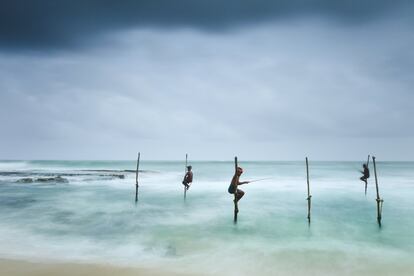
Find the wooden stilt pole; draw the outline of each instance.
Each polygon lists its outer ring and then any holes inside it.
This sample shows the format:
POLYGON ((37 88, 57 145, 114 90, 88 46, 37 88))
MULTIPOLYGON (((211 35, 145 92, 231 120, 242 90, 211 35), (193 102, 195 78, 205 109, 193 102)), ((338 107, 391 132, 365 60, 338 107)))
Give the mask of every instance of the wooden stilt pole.
POLYGON ((311 221, 311 197, 312 197, 310 193, 309 175, 308 160, 308 159, 306 156, 306 165, 307 181, 307 194, 308 196, 306 200, 308 201, 308 216, 307 216, 309 224, 311 221))
MULTIPOLYGON (((238 213, 238 206, 237 195, 237 191, 238 185, 236 184, 234 195, 234 223, 237 223, 238 213)), ((235 174, 237 173, 238 163, 237 157, 235 157, 235 174)))
MULTIPOLYGON (((365 197, 367 193, 367 181, 368 181, 366 178, 365 183, 365 197)), ((368 169, 369 169, 369 167, 370 155, 368 155, 368 159, 366 164, 368 169)))
POLYGON ((140 151, 138 154, 137 160, 136 175, 136 190, 135 199, 135 203, 137 203, 138 199, 138 186, 139 188, 138 179, 139 169, 140 155, 140 151))
POLYGON ((376 196, 377 208, 377 219, 379 226, 380 227, 381 227, 382 211, 383 199, 380 198, 379 192, 377 175, 376 166, 376 160, 374 156, 372 158, 374 166, 374 170, 376 187, 376 191, 377 197, 376 196))
MULTIPOLYGON (((187 168, 188 158, 188 154, 186 154, 185 169, 185 175, 187 172, 187 168)), ((186 194, 187 190, 186 185, 184 185, 184 201, 186 198, 186 194)))

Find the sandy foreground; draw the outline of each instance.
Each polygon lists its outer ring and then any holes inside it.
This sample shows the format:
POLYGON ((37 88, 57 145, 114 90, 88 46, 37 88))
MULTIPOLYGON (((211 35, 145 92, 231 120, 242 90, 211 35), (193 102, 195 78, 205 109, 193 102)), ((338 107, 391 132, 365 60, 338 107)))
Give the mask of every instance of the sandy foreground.
POLYGON ((152 269, 129 267, 120 267, 108 265, 88 264, 70 263, 32 262, 16 260, 12 260, 0 259, 0 276, 24 276, 28 275, 33 276, 76 276, 111 276, 115 275, 119 276, 146 275, 154 276, 175 275, 183 275, 182 273, 178 274, 168 271, 160 269, 152 269))
POLYGON ((273 275, 283 276, 285 275, 294 276, 300 276, 304 275, 311 276, 329 276, 333 275, 340 276, 371 276, 392 276, 396 275, 403 276, 410 276, 414 275, 414 266, 409 264, 402 266, 391 266, 387 265, 378 267, 374 266, 356 268, 351 266, 346 269, 339 269, 336 267, 331 267, 326 263, 322 267, 318 266, 314 267, 284 267, 281 269, 273 269, 259 272, 249 271, 228 271, 224 273, 218 271, 212 274, 201 270, 196 273, 180 272, 168 270, 168 267, 157 268, 129 267, 125 267, 102 264, 64 263, 49 261, 43 261, 39 262, 18 260, 0 259, 0 276, 115 276, 133 276, 142 275, 159 276, 170 275, 175 276, 180 275, 184 276, 189 275, 273 275))

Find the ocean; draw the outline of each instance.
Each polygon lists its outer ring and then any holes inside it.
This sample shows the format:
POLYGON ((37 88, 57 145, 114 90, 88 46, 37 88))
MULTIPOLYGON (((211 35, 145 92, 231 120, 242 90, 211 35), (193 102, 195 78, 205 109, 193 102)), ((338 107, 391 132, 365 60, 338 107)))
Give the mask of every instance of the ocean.
POLYGON ((239 187, 247 193, 239 204, 238 224, 233 224, 233 196, 226 191, 234 172, 233 161, 189 161, 193 167, 194 181, 184 201, 182 180, 185 168, 184 161, 141 161, 139 179, 139 200, 135 204, 135 175, 136 161, 0 161, 0 258, 40 261, 101 263, 119 266, 159 267, 180 273, 211 275, 375 275, 413 275, 414 231, 414 162, 376 162, 380 196, 384 199, 381 228, 377 222, 376 196, 373 166, 370 162, 371 176, 368 181, 368 193, 364 195, 364 184, 359 179, 363 162, 335 162, 309 161, 310 187, 312 198, 312 222, 307 224, 307 194, 305 161, 289 162, 247 161, 239 160, 239 164, 244 170, 241 180, 267 179, 239 187))

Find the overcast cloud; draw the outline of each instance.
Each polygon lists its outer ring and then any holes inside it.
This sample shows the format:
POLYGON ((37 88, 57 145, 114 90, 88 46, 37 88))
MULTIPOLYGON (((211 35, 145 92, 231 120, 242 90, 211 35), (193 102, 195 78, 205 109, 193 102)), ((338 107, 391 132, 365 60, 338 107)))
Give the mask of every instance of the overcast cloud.
POLYGON ((365 160, 367 153, 376 154, 381 160, 412 160, 414 129, 413 116, 414 88, 414 38, 412 34, 412 5, 407 1, 320 1, 180 1, 174 6, 172 1, 127 1, 123 2, 87 1, 88 5, 66 0, 58 6, 52 1, 25 2, 17 1, 2 3, 0 26, 0 159, 133 159, 139 150, 148 159, 180 159, 187 151, 193 159, 229 160, 236 154, 244 159, 300 160, 306 155, 319 160, 365 160))

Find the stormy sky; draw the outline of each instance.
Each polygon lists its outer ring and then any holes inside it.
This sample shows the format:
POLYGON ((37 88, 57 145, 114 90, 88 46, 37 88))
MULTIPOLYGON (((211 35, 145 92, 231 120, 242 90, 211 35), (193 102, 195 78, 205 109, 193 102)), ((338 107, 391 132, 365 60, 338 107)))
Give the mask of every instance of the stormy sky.
POLYGON ((36 1, 0 0, 0 159, 134 159, 138 150, 147 160, 182 159, 187 151, 193 160, 231 160, 235 154, 242 160, 301 160, 307 155, 313 160, 365 160, 367 154, 375 154, 379 160, 413 160, 414 150, 414 73, 414 2, 401 0, 336 1, 332 0, 232 0, 226 1, 176 0, 124 1, 94 0, 40 0, 36 1))

